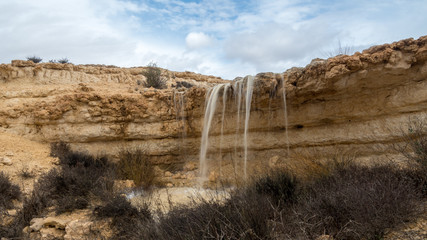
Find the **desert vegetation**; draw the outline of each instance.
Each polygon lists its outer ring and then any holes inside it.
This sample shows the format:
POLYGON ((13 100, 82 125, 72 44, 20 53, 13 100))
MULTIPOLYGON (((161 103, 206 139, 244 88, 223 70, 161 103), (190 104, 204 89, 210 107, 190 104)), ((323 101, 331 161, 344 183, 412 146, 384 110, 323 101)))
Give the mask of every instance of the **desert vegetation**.
POLYGON ((43 59, 39 57, 34 55, 35 56, 30 56, 26 58, 28 59, 26 60, 31 61, 35 63, 40 63, 42 60, 43 59))
POLYGON ((58 60, 52 59, 48 61, 51 63, 62 63, 60 64, 70 63, 69 59, 67 58, 62 58, 60 59, 56 59, 58 60))
POLYGON ((132 149, 127 148, 123 148, 119 153, 119 160, 117 164, 117 171, 119 178, 133 180, 133 181, 137 187, 142 187, 148 190, 155 183, 156 177, 153 164, 152 164, 142 148, 132 149))
MULTIPOLYGON (((79 209, 93 209, 95 216, 101 217, 113 217, 112 226, 119 234, 122 225, 130 219, 138 219, 142 216, 151 217, 147 209, 137 209, 130 204, 119 192, 114 192, 113 187, 116 176, 127 171, 122 166, 114 164, 105 157, 94 157, 85 153, 81 152, 72 151, 67 143, 59 142, 51 145, 51 155, 59 158, 59 167, 53 169, 39 178, 31 194, 24 198, 23 202, 23 206, 18 212, 13 221, 6 225, 0 224, 0 236, 13 238, 22 236, 22 229, 30 223, 31 219, 43 216, 53 209, 57 215, 79 209)), ((0 174, 0 188, 1 194, 0 209, 6 209, 12 207, 11 200, 15 199, 19 199, 20 195, 19 187, 11 184, 9 180, 4 174, 0 174)), ((127 152, 134 160, 140 151, 136 149, 137 153, 127 152)), ((137 164, 141 161, 128 163, 125 167, 133 167, 129 164, 137 164)), ((131 177, 142 179, 135 172, 131 177)), ((141 166, 135 166, 137 169, 142 170, 141 166)), ((143 170, 141 174, 147 174, 143 170)), ((122 160, 120 162, 125 162, 128 160, 122 160)), ((147 163, 144 166, 150 167, 147 163)), ((143 183, 148 187, 147 182, 143 183)))
POLYGON ((146 80, 144 84, 145 87, 152 87, 158 89, 162 89, 166 87, 166 81, 161 75, 161 70, 157 65, 156 63, 151 63, 147 65, 146 70, 142 73, 146 80))
POLYGON ((385 165, 370 167, 364 167, 353 163, 344 165, 335 165, 333 171, 316 179, 312 182, 302 182, 290 172, 276 172, 268 176, 263 177, 246 187, 239 189, 232 193, 230 198, 221 204, 216 201, 206 201, 194 208, 182 207, 176 207, 167 214, 160 217, 159 223, 148 229, 142 229, 142 234, 137 231, 129 232, 129 238, 138 239, 139 236, 153 236, 157 239, 315 239, 322 235, 328 235, 336 239, 382 239, 387 230, 412 219, 422 212, 422 202, 426 199, 421 187, 417 182, 418 173, 414 170, 401 170, 391 165, 385 165))
MULTIPOLYGON (((407 222, 412 221, 425 212, 424 205, 427 197, 426 138, 424 124, 418 123, 411 123, 408 131, 403 134, 404 144, 398 148, 406 158, 407 162, 404 167, 391 163, 368 166, 357 165, 351 157, 341 158, 333 158, 326 162, 310 161, 302 161, 300 169, 310 174, 305 175, 293 168, 285 168, 261 177, 243 187, 233 190, 227 199, 201 199, 191 207, 175 205, 166 213, 151 211, 148 204, 136 207, 130 203, 127 197, 113 190, 114 179, 132 179, 138 187, 149 189, 155 182, 153 167, 142 149, 124 149, 119 153, 119 162, 113 163, 106 157, 94 157, 85 153, 72 151, 68 144, 60 142, 51 145, 51 155, 59 158, 59 166, 39 178, 32 193, 23 199, 23 205, 11 223, 0 226, 0 235, 11 238, 22 237, 22 230, 35 217, 45 215, 49 210, 59 214, 81 209, 91 209, 94 221, 107 220, 113 232, 112 239, 315 239, 323 235, 337 239, 382 239, 388 230, 407 222)), ((11 183, 6 175, 0 173, 0 209, 4 210, 12 207, 11 200, 20 198, 19 188, 11 183)))
POLYGON ((0 172, 0 212, 13 206, 12 202, 13 200, 17 200, 21 197, 21 192, 18 186, 11 183, 11 182, 8 176, 2 172, 0 172))

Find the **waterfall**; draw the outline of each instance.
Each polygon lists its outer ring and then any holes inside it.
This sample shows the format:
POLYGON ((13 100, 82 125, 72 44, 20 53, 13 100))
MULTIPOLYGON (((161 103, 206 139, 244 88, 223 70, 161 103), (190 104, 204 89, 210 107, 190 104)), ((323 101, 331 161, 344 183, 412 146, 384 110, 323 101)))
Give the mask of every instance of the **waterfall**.
POLYGON ((244 179, 248 178, 247 177, 247 155, 248 151, 247 150, 248 146, 247 139, 249 123, 251 105, 253 90, 254 77, 253 76, 249 76, 247 77, 246 90, 246 109, 245 107, 246 114, 245 119, 244 138, 244 179))
POLYGON ((206 156, 209 144, 209 132, 211 125, 213 117, 215 113, 219 90, 225 85, 223 84, 219 84, 214 87, 210 92, 209 90, 206 99, 208 100, 206 101, 204 118, 202 136, 201 142, 200 157, 200 181, 202 182, 207 179, 207 165, 206 156))
POLYGON ((234 156, 233 161, 235 174, 237 174, 237 149, 239 142, 238 136, 240 128, 240 115, 241 103, 242 89, 243 91, 242 84, 243 86, 242 81, 236 81, 234 87, 234 96, 236 100, 236 107, 237 105, 236 114, 237 114, 236 121, 236 129, 234 139, 234 156))
POLYGON ((174 107, 176 115, 176 119, 177 123, 181 126, 179 126, 181 129, 181 135, 182 139, 185 139, 186 137, 186 133, 185 118, 186 116, 185 111, 185 107, 184 92, 174 91, 174 97, 173 99, 174 103, 174 107))
MULTIPOLYGON (((227 99, 227 93, 232 84, 228 83, 226 84, 219 84, 208 90, 205 102, 205 111, 203 123, 200 152, 200 182, 203 183, 207 178, 208 171, 207 154, 209 146, 209 134, 211 127, 221 89, 223 89, 222 96, 222 106, 221 127, 219 149, 220 161, 219 159, 220 173, 221 174, 222 154, 225 114, 227 99)), ((245 100, 245 116, 243 138, 244 157, 243 162, 243 173, 245 180, 247 177, 248 143, 248 137, 249 123, 254 82, 254 76, 248 76, 243 80, 239 80, 235 82, 233 86, 234 92, 234 96, 236 100, 237 110, 236 108, 237 116, 236 123, 235 142, 234 146, 236 154, 239 141, 238 136, 240 133, 240 113, 243 109, 242 105, 242 101, 245 100), (245 95, 242 94, 245 90, 245 95)), ((234 158, 234 166, 236 172, 236 161, 234 158)))
POLYGON ((222 146, 224 127, 225 115, 227 96, 227 91, 230 86, 230 83, 229 83, 224 86, 223 97, 223 102, 222 115, 221 128, 220 145, 220 150, 219 152, 220 158, 219 168, 220 172, 219 174, 221 177, 222 173, 222 150, 223 146, 222 146))
POLYGON ((285 131, 287 147, 287 153, 289 157, 290 146, 288 132, 288 121, 287 108, 286 93, 285 82, 283 76, 284 75, 281 75, 282 85, 282 93, 284 104, 284 113, 285 127, 285 131))

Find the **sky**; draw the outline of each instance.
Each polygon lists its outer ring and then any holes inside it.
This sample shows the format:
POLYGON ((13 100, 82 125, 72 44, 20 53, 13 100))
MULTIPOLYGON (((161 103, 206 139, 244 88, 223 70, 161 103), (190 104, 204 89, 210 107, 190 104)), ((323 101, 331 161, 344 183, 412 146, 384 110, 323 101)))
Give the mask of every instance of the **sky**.
POLYGON ((360 51, 374 45, 427 35, 427 0, 252 0, 241 1, 233 0, 56 0, 0 0, 0 63, 9 63, 14 59, 24 59, 34 55, 42 58, 44 62, 55 59, 68 58, 73 64, 103 64, 123 67, 144 66, 154 62, 160 67, 175 71, 188 71, 217 76, 231 80, 239 76, 254 75, 260 72, 283 72, 292 67, 303 67, 315 58, 327 58, 339 52, 339 47, 356 51, 360 51))

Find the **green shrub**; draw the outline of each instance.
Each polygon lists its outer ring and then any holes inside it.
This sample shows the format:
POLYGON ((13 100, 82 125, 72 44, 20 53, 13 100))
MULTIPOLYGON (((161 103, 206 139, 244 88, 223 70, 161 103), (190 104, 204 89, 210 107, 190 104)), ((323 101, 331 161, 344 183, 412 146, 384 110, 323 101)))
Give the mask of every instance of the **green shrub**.
POLYGON ((43 59, 37 56, 30 56, 32 57, 27 57, 27 61, 31 61, 35 63, 40 63, 42 60, 43 59))
POLYGON ((141 148, 137 149, 122 149, 119 153, 119 161, 117 164, 117 170, 118 174, 122 179, 126 179, 133 180, 136 186, 145 188, 146 189, 150 188, 156 181, 156 176, 153 165, 143 150, 141 148))
POLYGON ((145 87, 152 87, 158 89, 162 89, 166 87, 166 81, 161 75, 161 69, 154 63, 150 63, 146 68, 146 70, 142 73, 145 77, 146 78, 145 87))

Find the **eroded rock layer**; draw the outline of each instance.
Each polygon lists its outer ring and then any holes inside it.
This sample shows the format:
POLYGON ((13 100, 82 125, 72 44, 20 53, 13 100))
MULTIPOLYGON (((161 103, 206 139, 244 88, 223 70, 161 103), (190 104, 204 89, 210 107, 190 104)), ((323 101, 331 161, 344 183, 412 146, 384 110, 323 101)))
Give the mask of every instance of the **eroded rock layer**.
MULTIPOLYGON (((153 161, 170 177, 185 182, 197 175, 197 168, 205 102, 208 89, 214 85, 227 82, 219 78, 186 72, 181 73, 162 70, 162 76, 168 80, 168 88, 161 90, 143 87, 145 79, 141 74, 144 68, 120 68, 108 66, 47 63, 37 64, 25 61, 14 61, 10 64, 0 64, 0 131, 21 135, 42 142, 67 141, 77 148, 96 153, 115 154, 122 146, 139 146, 145 148, 153 161), (178 176, 173 172, 183 169, 187 172, 178 176)), ((427 112, 427 36, 416 40, 410 39, 374 47, 350 56, 343 55, 325 60, 316 59, 304 68, 292 68, 281 74, 265 73, 258 74, 255 81, 248 135, 249 165, 250 170, 262 169, 288 159, 288 145, 291 152, 318 151, 333 154, 337 152, 351 152, 361 158, 383 157, 390 153, 389 145, 399 141, 400 130, 410 118, 424 116, 427 112), (285 125, 284 115, 283 86, 286 90, 287 102, 288 126, 285 125), (285 132, 288 128, 288 139, 285 132)), ((236 87, 232 86, 228 92, 225 110, 225 118, 222 136, 222 93, 219 99, 209 138, 208 158, 211 165, 211 179, 216 179, 220 175, 238 175, 242 166, 244 108, 237 110, 236 87)))

